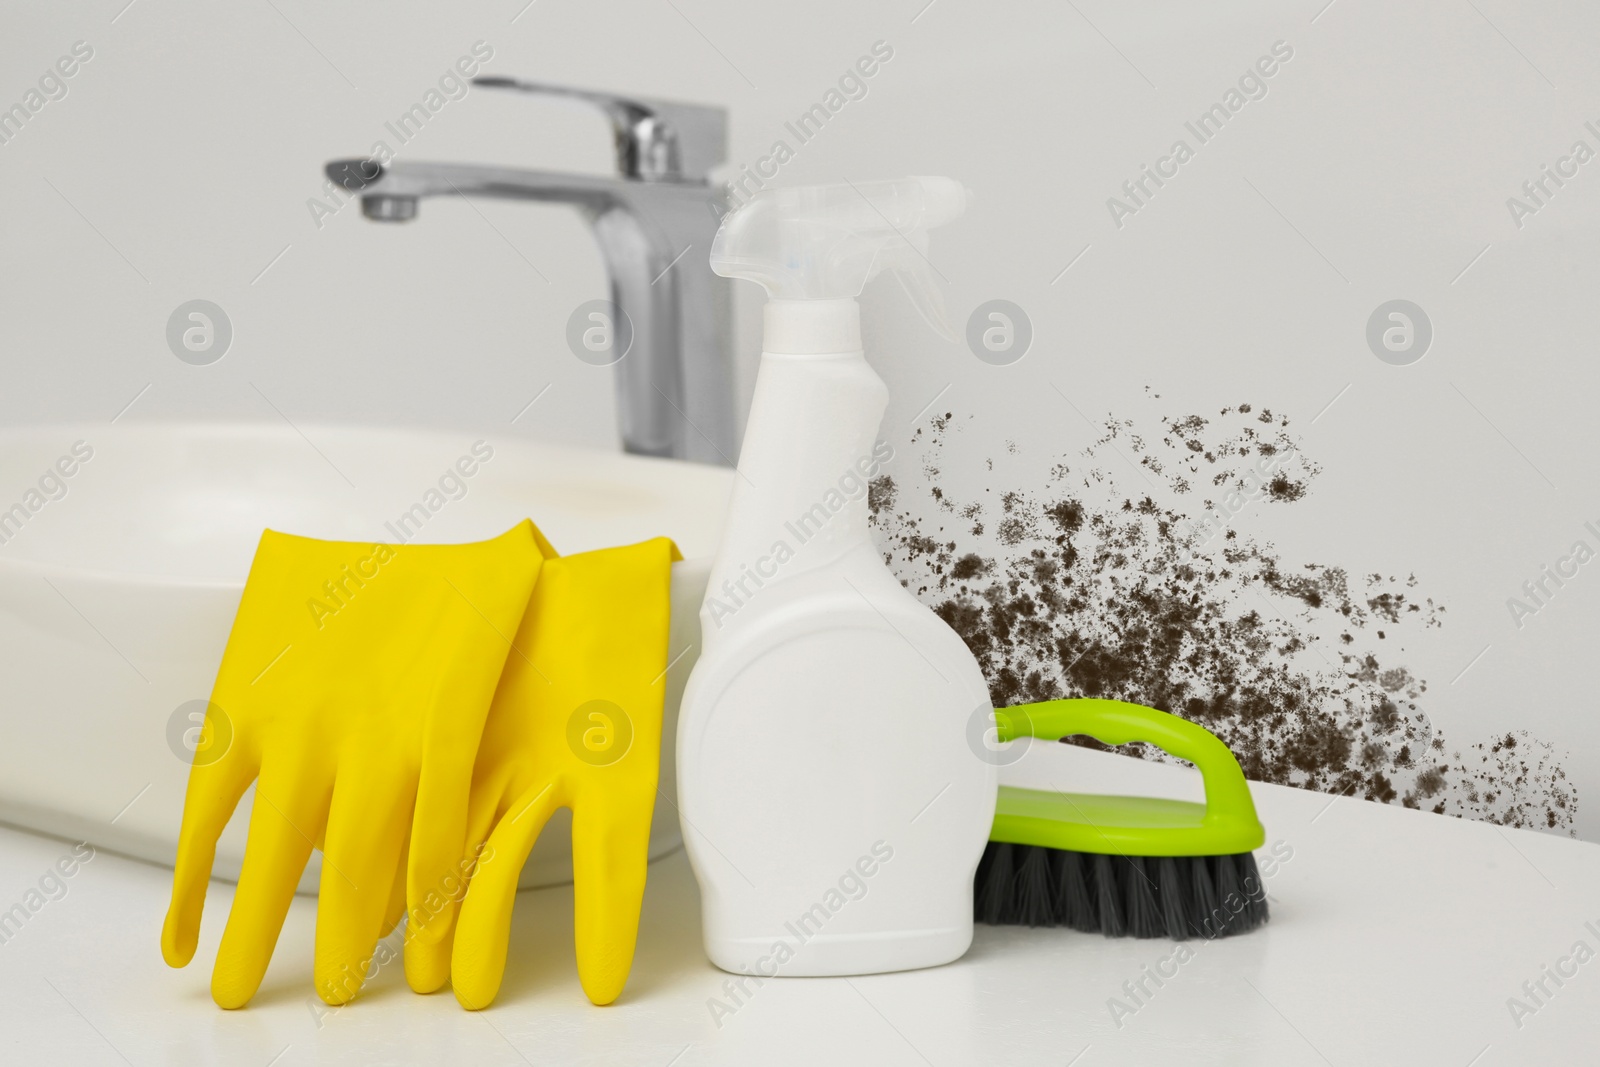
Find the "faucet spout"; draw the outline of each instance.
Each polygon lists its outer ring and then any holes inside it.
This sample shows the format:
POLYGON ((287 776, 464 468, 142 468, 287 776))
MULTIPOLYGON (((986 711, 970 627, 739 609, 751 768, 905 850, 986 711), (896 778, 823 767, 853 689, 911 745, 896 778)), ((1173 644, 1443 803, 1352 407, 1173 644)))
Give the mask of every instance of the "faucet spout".
MULTIPOLYGON (((709 250, 725 207, 721 193, 703 179, 707 160, 721 160, 721 112, 691 105, 626 104, 617 114, 619 159, 629 161, 632 173, 603 177, 484 165, 351 159, 330 162, 325 169, 332 182, 361 197, 363 216, 376 221, 404 222, 416 218, 422 199, 444 195, 568 204, 582 213, 594 234, 608 272, 612 301, 631 326, 632 345, 615 364, 619 429, 626 452, 734 466, 739 444, 730 333, 730 283, 709 271, 709 250), (623 134, 635 139, 659 138, 640 147, 623 144, 623 134), (669 126, 672 118, 683 120, 681 129, 669 126)), ((477 83, 529 91, 551 91, 544 87, 508 80, 477 83)), ((581 99, 609 99, 574 91, 581 99)))

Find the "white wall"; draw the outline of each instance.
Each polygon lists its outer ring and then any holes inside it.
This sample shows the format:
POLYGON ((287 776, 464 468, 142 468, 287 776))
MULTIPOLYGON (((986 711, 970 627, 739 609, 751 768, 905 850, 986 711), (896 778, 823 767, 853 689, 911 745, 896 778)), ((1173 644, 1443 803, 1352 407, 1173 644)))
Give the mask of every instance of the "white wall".
MULTIPOLYGON (((1161 418, 1249 404, 1290 420, 1282 429, 1320 469, 1302 500, 1249 505, 1232 525, 1259 545, 1249 576, 1199 580, 1230 620, 1258 609, 1277 635, 1320 635, 1311 650, 1261 659, 1337 705, 1342 651, 1407 669, 1445 764, 1477 761, 1477 744, 1519 730, 1519 753, 1538 752, 1530 780, 1473 800, 1469 773, 1446 774, 1451 811, 1525 820, 1548 807, 1555 767, 1585 801, 1600 789, 1595 702, 1600 563, 1587 566, 1519 629, 1506 601, 1579 538, 1600 550, 1600 477, 1596 473, 1594 295, 1600 162, 1589 163, 1519 228, 1505 201, 1580 138, 1600 151, 1599 11, 1576 4, 1428 3, 1153 5, 922 2, 767 5, 709 2, 422 4, 207 4, 169 0, 46 6, 10 1, 0 17, 0 106, 22 99, 35 77, 82 39, 95 55, 0 153, 0 418, 9 423, 108 418, 146 387, 127 419, 273 419, 262 394, 297 420, 500 427, 549 382, 553 390, 516 425, 532 437, 613 446, 609 372, 578 363, 561 343, 568 312, 604 291, 604 276, 583 224, 562 208, 428 202, 409 227, 369 225, 352 204, 318 229, 308 209, 326 159, 358 155, 475 40, 493 46, 492 72, 723 105, 732 112, 732 160, 753 161, 876 40, 895 56, 781 173, 787 183, 931 173, 956 175, 978 194, 973 209, 933 243, 955 321, 992 297, 1022 305, 1034 326, 1032 350, 1013 366, 993 367, 927 331, 891 284, 868 290, 874 360, 895 392, 885 433, 898 447, 896 511, 997 564, 1051 538, 997 540, 1005 490, 1025 491, 1032 509, 1066 493, 1109 516, 1131 496, 1192 517, 1200 497, 1125 464, 1160 452, 1161 418), (1289 573, 1316 563, 1359 576, 1395 576, 1411 599, 1444 606, 1438 626, 1357 627, 1345 646, 1342 617, 1260 589, 1263 558, 1289 573), (1186 133, 1184 127, 1280 40, 1294 58, 1134 216, 1115 227, 1106 200, 1186 133), (174 306, 200 296, 224 306, 237 331, 231 352, 212 367, 187 367, 168 352, 162 331, 174 306), (1363 339, 1369 313, 1394 297, 1419 303, 1435 327, 1431 350, 1411 367, 1381 363, 1363 339), (929 496, 935 484, 951 499, 984 503, 985 534, 929 496), (1116 440, 1085 456, 1107 418, 1133 421, 1116 440), (952 414, 937 447, 929 419, 952 414)), ((604 123, 580 109, 479 90, 447 106, 402 156, 606 171, 611 164, 604 123)), ((757 295, 740 292, 741 352, 754 358, 757 295)), ((1598 816, 1561 810, 1556 830, 1600 840, 1598 816)), ((1086 639, 1099 624, 1082 610, 1057 622, 1086 639)), ((899 553, 903 576, 922 584, 924 567, 899 553)))

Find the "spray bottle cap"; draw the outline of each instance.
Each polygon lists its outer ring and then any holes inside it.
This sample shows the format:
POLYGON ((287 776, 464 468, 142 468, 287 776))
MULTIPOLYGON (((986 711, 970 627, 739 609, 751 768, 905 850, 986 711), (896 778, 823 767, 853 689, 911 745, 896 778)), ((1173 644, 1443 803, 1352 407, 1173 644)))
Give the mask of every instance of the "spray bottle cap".
POLYGON ((870 279, 884 269, 891 270, 923 317, 948 340, 959 340, 944 313, 936 282, 938 276, 927 256, 928 231, 961 215, 969 195, 958 181, 939 177, 913 177, 896 180, 764 190, 724 219, 711 248, 710 265, 716 275, 755 281, 768 291, 766 351, 773 352, 820 353, 859 349, 859 310, 853 301, 870 279))

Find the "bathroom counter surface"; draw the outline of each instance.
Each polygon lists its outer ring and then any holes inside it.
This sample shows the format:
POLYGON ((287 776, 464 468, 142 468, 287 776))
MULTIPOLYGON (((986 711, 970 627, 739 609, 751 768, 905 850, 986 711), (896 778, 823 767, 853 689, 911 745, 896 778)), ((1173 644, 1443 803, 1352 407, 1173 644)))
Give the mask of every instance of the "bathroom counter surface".
MULTIPOLYGON (((465 1013, 448 992, 423 998, 408 991, 398 962, 382 968, 358 1002, 337 1011, 322 1005, 309 990, 316 901, 297 897, 263 988, 249 1008, 232 1013, 214 1008, 206 984, 233 886, 214 882, 195 964, 182 971, 164 967, 158 945, 171 872, 102 852, 65 879, 44 878, 72 844, 0 827, 0 1005, 0 1060, 7 1063, 296 1065, 338 1063, 611 1064, 1009 1064, 1438 1064, 1595 1063, 1600 987, 1600 846, 1276 786, 1254 785, 1266 830, 1272 923, 1249 936, 1207 943, 1114 940, 1069 931, 979 927, 972 950, 956 964, 923 971, 845 979, 776 979, 735 998, 699 949, 698 891, 682 851, 652 866, 637 957, 628 988, 616 1006, 594 1009, 581 995, 572 955, 570 887, 523 892, 514 921, 512 958, 499 1001, 485 1013, 465 1013)), ((1053 746, 1006 771, 1007 782, 1045 786, 1066 775, 1078 791, 1103 790, 1107 771, 1120 772, 1120 790, 1188 795, 1191 772, 1103 755, 1053 746)))

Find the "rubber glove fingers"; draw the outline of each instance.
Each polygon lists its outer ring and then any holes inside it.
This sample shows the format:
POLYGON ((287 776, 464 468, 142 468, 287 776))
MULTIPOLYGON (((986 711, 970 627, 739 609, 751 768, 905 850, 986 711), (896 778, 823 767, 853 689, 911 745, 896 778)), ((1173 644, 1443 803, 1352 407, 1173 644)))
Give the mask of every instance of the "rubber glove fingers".
POLYGON ((314 965, 315 991, 327 1004, 344 1004, 356 995, 368 974, 375 945, 384 934, 397 870, 401 867, 409 829, 409 816, 415 801, 415 783, 383 773, 385 769, 366 764, 342 773, 333 791, 319 888, 314 965))
POLYGON ((469 841, 491 823, 485 850, 468 886, 453 944, 451 980, 462 1006, 476 1010, 493 1002, 503 980, 515 894, 521 868, 550 814, 559 806, 573 809, 576 944, 581 981, 594 1004, 609 1003, 620 994, 630 970, 647 867, 649 834, 658 777, 670 620, 670 564, 679 555, 671 541, 663 538, 639 544, 564 557, 546 563, 515 641, 525 656, 509 656, 485 728, 475 779, 469 841))
POLYGON ((456 903, 465 892, 463 855, 470 789, 485 719, 506 663, 526 658, 514 641, 544 561, 556 558, 555 550, 531 522, 526 521, 516 529, 533 540, 532 567, 525 578, 515 570, 497 576, 492 566, 478 577, 486 581, 471 589, 455 588, 459 601, 452 608, 470 607, 477 618, 461 617, 473 638, 457 642, 442 659, 438 676, 427 680, 439 701, 425 721, 420 770, 407 862, 407 958, 429 955, 431 947, 449 944, 456 903))
MULTIPOLYGON (((481 733, 476 752, 457 751, 454 758, 465 763, 473 784, 466 795, 467 826, 461 840, 476 844, 464 857, 459 847, 448 855, 454 864, 441 870, 442 857, 433 857, 427 864, 436 879, 429 886, 425 875, 407 892, 410 899, 404 945, 404 965, 408 984, 416 993, 429 994, 441 989, 451 979, 451 958, 456 917, 469 880, 478 865, 480 853, 486 849, 490 816, 498 799, 503 796, 509 770, 503 770, 491 779, 475 773, 483 739, 481 733)), ((507 666, 516 661, 520 671, 532 666, 526 650, 531 641, 531 631, 526 630, 528 615, 526 604, 510 639, 507 666)), ((557 558, 558 554, 535 528, 534 532, 545 563, 557 558)), ((412 868, 423 866, 413 858, 412 868)))
POLYGON ((405 966, 408 981, 412 989, 419 993, 435 992, 451 980, 451 959, 456 918, 469 881, 485 860, 493 858, 495 854, 488 841, 489 833, 506 803, 510 801, 508 771, 491 777, 475 777, 470 794, 466 840, 480 844, 457 864, 461 882, 449 886, 432 901, 421 920, 412 920, 407 927, 405 966), (422 922, 431 919, 434 927, 445 927, 451 935, 425 941, 412 937, 412 932, 422 922))
MULTIPOLYGON (((525 686, 548 686, 549 680, 530 657, 537 653, 539 619, 544 616, 530 597, 513 639, 478 747, 467 808, 466 840, 473 844, 457 868, 477 878, 478 850, 490 857, 490 831, 503 810, 534 772, 529 759, 516 757, 529 751, 530 723, 513 711, 523 704, 525 686)), ((406 926, 405 958, 406 980, 417 993, 431 993, 454 981, 451 955, 454 951, 454 929, 464 893, 438 893, 418 912, 413 910, 406 926), (425 928, 431 936, 417 936, 425 928)), ((557 560, 549 556, 539 574, 542 580, 557 560)))
POLYGON ((211 984, 214 1001, 223 1008, 240 1008, 254 996, 270 961, 276 941, 316 837, 322 831, 332 779, 325 767, 274 759, 264 766, 256 787, 245 856, 231 911, 219 946, 211 984))
POLYGON ((587 997, 596 1005, 610 1004, 621 994, 631 968, 647 874, 649 835, 654 796, 628 804, 602 803, 575 807, 572 832, 575 894, 574 918, 577 965, 580 981, 587 997))
POLYGON ((217 838, 258 772, 244 864, 213 975, 213 997, 224 1007, 242 1006, 257 989, 314 841, 324 845, 323 904, 318 913, 317 992, 337 1003, 354 995, 342 978, 370 953, 392 913, 396 879, 410 834, 407 891, 437 883, 458 861, 465 836, 472 761, 487 710, 548 545, 526 521, 497 539, 465 545, 388 545, 316 540, 264 532, 222 661, 191 771, 162 946, 168 964, 183 967, 193 956, 217 838))
POLYGON ((163 928, 161 944, 164 961, 175 969, 188 965, 195 952, 206 891, 214 861, 216 843, 243 795, 258 775, 259 759, 243 742, 233 746, 231 722, 214 703, 208 707, 191 766, 175 864, 172 895, 163 928), (225 752, 225 758, 218 758, 217 752, 225 752))
MULTIPOLYGON (((395 868, 389 900, 381 930, 380 937, 386 937, 399 926, 406 913, 407 874, 405 863, 398 863, 395 868)), ((408 852, 409 835, 406 844, 402 846, 402 857, 408 852)))
POLYGON ((542 786, 519 795, 489 836, 471 880, 456 931, 449 963, 452 988, 459 1003, 471 1011, 488 1007, 497 996, 506 964, 511 920, 520 873, 540 833, 560 803, 553 781, 542 786))

